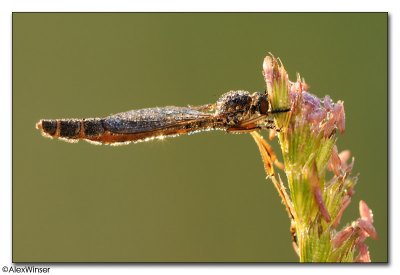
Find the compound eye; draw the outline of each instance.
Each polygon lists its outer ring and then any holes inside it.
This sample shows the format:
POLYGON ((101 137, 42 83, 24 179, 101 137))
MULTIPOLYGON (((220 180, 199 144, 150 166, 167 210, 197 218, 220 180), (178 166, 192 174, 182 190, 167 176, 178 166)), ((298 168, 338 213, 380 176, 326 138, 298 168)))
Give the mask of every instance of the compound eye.
POLYGON ((259 98, 259 103, 258 105, 260 114, 267 114, 268 112, 268 102, 266 96, 263 96, 259 98))

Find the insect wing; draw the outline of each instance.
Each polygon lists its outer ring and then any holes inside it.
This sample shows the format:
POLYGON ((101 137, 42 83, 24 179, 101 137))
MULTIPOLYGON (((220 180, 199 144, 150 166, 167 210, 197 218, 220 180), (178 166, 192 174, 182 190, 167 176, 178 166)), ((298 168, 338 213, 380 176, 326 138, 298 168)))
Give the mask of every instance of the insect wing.
POLYGON ((136 110, 120 113, 106 117, 103 122, 105 130, 118 134, 134 134, 146 132, 159 131, 170 128, 184 129, 185 128, 190 130, 192 127, 201 126, 207 122, 212 118, 211 114, 203 112, 187 107, 181 107, 167 106, 169 107, 157 108, 151 108, 136 110))

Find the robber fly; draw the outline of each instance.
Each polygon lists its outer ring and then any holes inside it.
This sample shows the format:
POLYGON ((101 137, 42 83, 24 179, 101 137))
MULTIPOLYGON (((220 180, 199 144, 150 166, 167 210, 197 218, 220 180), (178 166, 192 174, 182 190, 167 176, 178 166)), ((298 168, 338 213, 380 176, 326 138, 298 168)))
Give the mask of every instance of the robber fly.
POLYGON ((222 130, 233 133, 246 133, 258 130, 275 128, 271 114, 290 111, 288 109, 272 110, 268 100, 267 92, 258 92, 251 94, 246 91, 231 91, 222 95, 216 103, 198 106, 177 107, 173 106, 150 108, 129 111, 115 114, 102 118, 66 119, 42 119, 36 125, 43 135, 47 137, 60 139, 71 142, 83 140, 98 144, 105 144, 116 145, 134 142, 147 141, 153 139, 162 139, 166 137, 176 136, 210 130, 222 130))

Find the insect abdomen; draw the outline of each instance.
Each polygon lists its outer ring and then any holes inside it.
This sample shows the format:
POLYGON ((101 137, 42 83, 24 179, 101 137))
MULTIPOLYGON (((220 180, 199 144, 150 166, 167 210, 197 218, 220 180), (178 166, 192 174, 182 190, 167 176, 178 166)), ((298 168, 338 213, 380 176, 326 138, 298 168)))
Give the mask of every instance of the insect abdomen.
POLYGON ((103 134, 105 130, 104 131, 103 123, 102 119, 93 118, 95 119, 69 119, 47 120, 43 119, 36 124, 36 128, 40 130, 44 136, 56 138, 62 138, 73 141, 73 140, 93 137, 94 136, 98 136, 103 134))

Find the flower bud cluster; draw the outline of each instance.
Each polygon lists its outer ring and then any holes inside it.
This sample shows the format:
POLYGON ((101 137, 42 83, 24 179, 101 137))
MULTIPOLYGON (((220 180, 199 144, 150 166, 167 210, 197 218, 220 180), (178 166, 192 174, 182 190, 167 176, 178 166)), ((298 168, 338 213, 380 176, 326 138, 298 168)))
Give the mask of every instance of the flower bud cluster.
POLYGON ((274 116, 275 123, 280 130, 277 134, 282 151, 284 162, 284 168, 290 193, 290 200, 288 204, 292 205, 294 227, 296 231, 298 252, 301 261, 332 261, 336 262, 351 261, 370 261, 368 249, 364 242, 367 237, 376 238, 377 234, 373 226, 372 213, 364 201, 360 202, 360 218, 337 233, 336 229, 344 212, 350 204, 357 178, 351 176, 354 159, 349 163, 350 152, 346 150, 338 154, 336 133, 344 134, 345 130, 345 113, 343 101, 334 102, 328 95, 321 99, 309 92, 309 87, 301 77, 297 75, 297 81, 291 82, 285 69, 279 59, 269 55, 264 60, 262 73, 266 82, 268 97, 272 110, 291 109, 286 113, 281 113, 274 116), (332 175, 331 179, 326 179, 330 171, 332 175))

